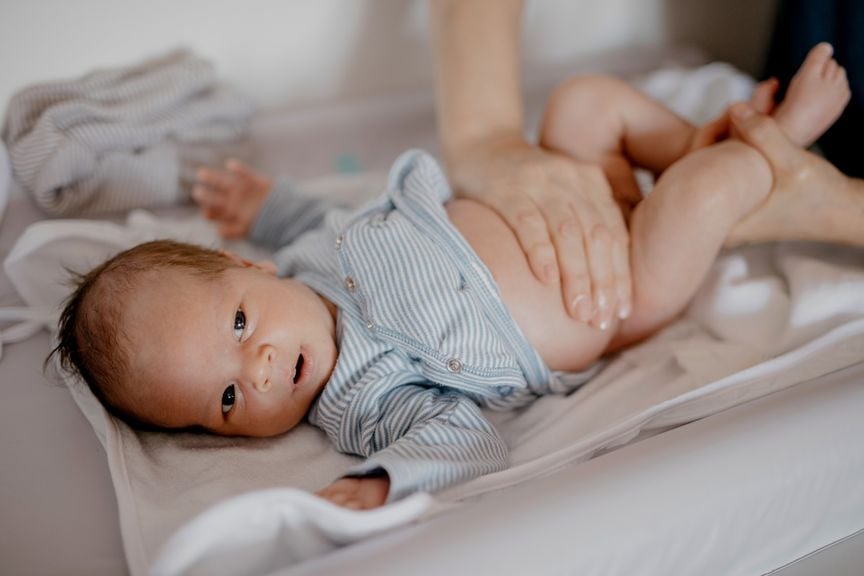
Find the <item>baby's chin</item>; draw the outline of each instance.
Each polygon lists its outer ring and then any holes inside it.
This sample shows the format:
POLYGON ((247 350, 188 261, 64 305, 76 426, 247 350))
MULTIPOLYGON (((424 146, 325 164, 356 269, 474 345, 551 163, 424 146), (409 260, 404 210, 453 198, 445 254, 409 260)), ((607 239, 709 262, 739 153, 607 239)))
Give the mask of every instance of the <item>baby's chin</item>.
POLYGON ((234 430, 228 429, 223 432, 215 432, 218 434, 228 436, 258 438, 268 438, 280 436, 288 433, 299 426, 303 419, 298 419, 293 415, 283 419, 274 419, 273 421, 265 422, 259 421, 251 425, 234 430))

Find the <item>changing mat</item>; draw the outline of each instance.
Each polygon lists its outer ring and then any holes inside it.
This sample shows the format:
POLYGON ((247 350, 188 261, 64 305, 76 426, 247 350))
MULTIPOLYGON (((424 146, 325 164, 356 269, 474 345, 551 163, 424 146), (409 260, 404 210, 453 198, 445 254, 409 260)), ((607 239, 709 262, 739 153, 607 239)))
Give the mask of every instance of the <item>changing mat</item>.
MULTIPOLYGON (((754 247, 722 255, 685 317, 652 339, 619 355, 593 380, 568 397, 544 397, 522 411, 487 414, 511 447, 511 467, 432 496, 420 494, 370 512, 346 511, 308 494, 328 484, 357 459, 334 451, 322 432, 305 424, 281 438, 235 439, 199 435, 138 432, 109 416, 80 381, 66 377, 66 383, 105 447, 118 502, 125 551, 132 574, 262 574, 324 553, 339 546, 440 513, 465 501, 588 459, 593 455, 861 361, 864 351, 864 260, 861 251, 819 245, 791 244, 754 247)), ((124 224, 82 221, 35 223, 21 238, 5 262, 6 272, 31 308, 30 324, 48 321, 65 293, 63 266, 83 271, 117 251, 149 238, 172 237, 216 246, 219 241, 211 226, 195 217, 170 220, 135 211, 124 224)), ((384 179, 379 174, 312 183, 318 189, 336 188, 358 199, 378 190, 384 179)), ((253 249, 241 244, 230 248, 245 252, 253 249)))

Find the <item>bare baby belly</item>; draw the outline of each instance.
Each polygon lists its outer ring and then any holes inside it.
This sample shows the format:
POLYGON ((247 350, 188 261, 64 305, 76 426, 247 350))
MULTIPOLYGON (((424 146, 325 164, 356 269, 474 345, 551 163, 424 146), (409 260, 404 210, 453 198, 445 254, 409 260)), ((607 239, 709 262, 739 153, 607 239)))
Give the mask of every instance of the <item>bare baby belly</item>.
POLYGON ((492 209, 472 200, 451 200, 446 207, 449 218, 489 269, 499 287, 504 303, 528 340, 552 370, 580 370, 587 367, 603 353, 613 335, 592 328, 571 318, 565 311, 559 282, 546 286, 534 276, 512 230, 492 209))

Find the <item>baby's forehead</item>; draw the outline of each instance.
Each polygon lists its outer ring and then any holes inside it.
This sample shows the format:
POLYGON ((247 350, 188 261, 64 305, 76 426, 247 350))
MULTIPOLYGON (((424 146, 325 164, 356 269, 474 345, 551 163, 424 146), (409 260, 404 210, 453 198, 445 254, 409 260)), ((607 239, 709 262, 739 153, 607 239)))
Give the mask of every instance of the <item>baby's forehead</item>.
POLYGON ((128 278, 129 286, 127 296, 124 300, 127 306, 134 308, 137 304, 143 304, 148 307, 160 304, 169 304, 182 305, 199 300, 219 291, 223 283, 223 275, 219 273, 210 273, 204 274, 188 269, 177 267, 166 267, 140 271, 128 278))

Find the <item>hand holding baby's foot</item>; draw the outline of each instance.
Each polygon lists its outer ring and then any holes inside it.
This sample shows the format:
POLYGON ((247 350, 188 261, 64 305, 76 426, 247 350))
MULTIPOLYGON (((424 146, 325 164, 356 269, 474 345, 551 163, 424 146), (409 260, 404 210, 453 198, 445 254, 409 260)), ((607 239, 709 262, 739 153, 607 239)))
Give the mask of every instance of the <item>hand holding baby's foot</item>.
POLYGON ((735 227, 727 240, 726 246, 770 240, 816 240, 855 244, 857 239, 845 235, 846 231, 854 229, 854 225, 844 224, 844 219, 850 218, 850 208, 856 205, 848 186, 848 179, 827 161, 793 144, 776 121, 770 117, 761 115, 746 103, 739 103, 732 107, 731 119, 738 137, 762 153, 771 167, 774 177, 773 189, 764 204, 748 216, 735 227))
POLYGON ((220 235, 227 238, 235 238, 244 237, 250 230, 272 186, 272 182, 256 173, 241 163, 233 159, 227 161, 224 169, 200 168, 197 172, 197 182, 192 190, 192 197, 201 207, 203 215, 217 224, 220 235))
MULTIPOLYGON (((711 145, 729 138, 735 132, 730 119, 731 106, 724 111, 722 115, 709 123, 698 127, 693 134, 689 148, 688 153, 711 145)), ((756 84, 749 103, 758 113, 767 115, 772 113, 775 106, 774 97, 780 84, 775 77, 756 84)))
POLYGON ((783 101, 778 105, 774 117, 791 142, 803 147, 808 147, 826 131, 839 117, 850 99, 850 91, 845 71, 833 57, 833 49, 830 44, 823 42, 811 49, 802 65, 791 81, 783 101))
POLYGON ((389 477, 385 476, 359 477, 354 478, 348 477, 339 479, 316 494, 340 506, 357 510, 365 510, 382 506, 386 501, 389 490, 389 477))

